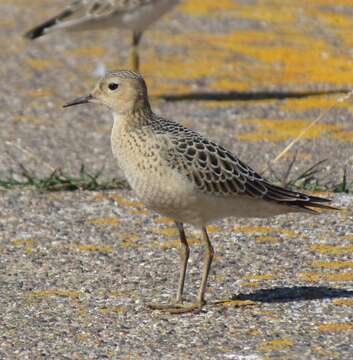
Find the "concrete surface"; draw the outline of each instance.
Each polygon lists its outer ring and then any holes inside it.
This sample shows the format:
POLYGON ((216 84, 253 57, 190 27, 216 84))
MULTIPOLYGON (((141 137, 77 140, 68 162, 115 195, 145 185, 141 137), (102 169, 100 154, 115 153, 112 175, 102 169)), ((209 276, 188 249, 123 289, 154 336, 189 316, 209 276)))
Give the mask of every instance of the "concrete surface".
MULTIPOLYGON (((352 354, 353 328, 352 316, 353 296, 352 250, 353 200, 351 196, 335 195, 333 203, 346 209, 317 216, 293 215, 264 220, 226 220, 215 224, 209 229, 216 254, 210 277, 206 307, 198 314, 171 315, 147 309, 146 302, 167 301, 175 295, 179 262, 176 232, 169 220, 150 213, 127 192, 106 192, 42 193, 34 192, 8 191, 1 195, 0 239, 1 269, 0 303, 2 312, 0 320, 0 358, 99 359, 103 358, 138 359, 350 359, 352 354)), ((199 285, 202 257, 198 240, 199 234, 192 228, 186 227, 192 245, 185 294, 188 301, 195 297, 199 285)))
MULTIPOLYGON (((165 301, 174 295, 178 262, 176 234, 169 220, 150 213, 127 191, 56 193, 0 189, 0 358, 98 359, 103 358, 136 359, 351 359, 353 351, 352 195, 326 194, 346 210, 311 217, 295 215, 268 220, 224 220, 210 228, 217 255, 211 274, 207 305, 201 313, 176 316, 146 310, 145 302, 159 299, 165 301)), ((352 103, 337 103, 343 91, 350 90, 353 82, 353 58, 352 47, 353 5, 351 0, 320 0, 305 2, 285 0, 188 0, 145 33, 141 46, 142 67, 156 111, 196 129, 225 145, 254 167, 273 179, 284 174, 295 152, 298 156, 290 176, 294 178, 317 161, 327 159, 320 174, 320 183, 331 188, 340 182, 346 167, 348 180, 352 182, 353 140, 352 103), (334 106, 285 157, 268 169, 266 165, 312 121, 334 106)), ((103 178, 120 175, 110 153, 109 135, 112 117, 105 109, 94 106, 63 110, 61 105, 72 98, 86 94, 96 81, 94 74, 103 65, 110 69, 127 67, 129 34, 123 31, 76 34, 70 37, 60 33, 29 44, 20 36, 30 27, 61 9, 63 0, 0 0, 0 78, 0 176, 5 177, 25 166, 37 176, 46 176, 59 167, 68 174, 77 174, 82 163, 91 172, 104 168, 103 178)), ((193 248, 186 290, 190 301, 198 286, 201 255, 195 229, 188 228, 193 248)))

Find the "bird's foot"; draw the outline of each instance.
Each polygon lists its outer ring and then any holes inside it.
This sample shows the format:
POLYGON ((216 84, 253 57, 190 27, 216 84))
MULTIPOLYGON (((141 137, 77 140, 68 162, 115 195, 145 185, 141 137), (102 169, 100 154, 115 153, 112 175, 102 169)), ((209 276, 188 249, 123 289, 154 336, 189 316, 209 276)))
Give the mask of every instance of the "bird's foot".
POLYGON ((156 303, 150 303, 146 305, 151 309, 164 311, 173 314, 179 314, 191 312, 199 312, 204 304, 199 302, 195 303, 190 303, 186 304, 177 302, 177 303, 162 304, 156 303))

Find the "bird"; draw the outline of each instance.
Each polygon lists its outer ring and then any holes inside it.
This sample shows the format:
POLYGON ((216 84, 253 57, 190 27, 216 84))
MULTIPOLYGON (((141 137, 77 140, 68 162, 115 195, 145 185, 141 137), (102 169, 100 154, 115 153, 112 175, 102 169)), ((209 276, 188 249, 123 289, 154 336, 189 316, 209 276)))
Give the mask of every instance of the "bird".
POLYGON ((114 27, 131 30, 132 31, 131 66, 134 71, 138 71, 140 63, 138 48, 143 32, 153 23, 179 3, 180 0, 76 0, 66 7, 60 13, 37 26, 25 33, 25 37, 32 40, 48 34, 55 31, 80 31, 105 29, 114 27))
POLYGON ((89 94, 66 103, 65 108, 76 105, 90 103, 106 105, 112 111, 114 120, 111 135, 111 144, 113 155, 124 174, 131 188, 147 207, 162 215, 173 219, 179 232, 180 242, 180 274, 175 300, 166 304, 153 303, 147 305, 152 309, 164 310, 170 313, 180 313, 198 311, 206 304, 205 297, 207 282, 214 252, 206 227, 213 221, 227 217, 264 218, 294 212, 302 212, 312 214, 319 213, 314 209, 336 209, 328 204, 331 200, 285 189, 269 182, 230 151, 195 131, 174 121, 155 114, 150 105, 146 84, 142 76, 138 73, 127 70, 118 70, 106 74, 89 94), (190 252, 184 228, 185 223, 190 224, 201 230, 205 254, 201 283, 195 302, 183 303, 183 292, 188 261, 190 252))

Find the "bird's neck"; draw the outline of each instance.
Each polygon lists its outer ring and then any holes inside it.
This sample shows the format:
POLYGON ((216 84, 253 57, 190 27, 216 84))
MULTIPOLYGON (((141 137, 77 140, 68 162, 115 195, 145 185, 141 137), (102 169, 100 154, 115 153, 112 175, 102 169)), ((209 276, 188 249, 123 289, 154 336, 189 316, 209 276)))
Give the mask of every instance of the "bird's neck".
POLYGON ((153 115, 152 111, 149 105, 141 107, 136 107, 130 111, 122 112, 114 112, 114 126, 123 127, 126 129, 131 128, 131 129, 136 128, 140 128, 149 124, 153 115))

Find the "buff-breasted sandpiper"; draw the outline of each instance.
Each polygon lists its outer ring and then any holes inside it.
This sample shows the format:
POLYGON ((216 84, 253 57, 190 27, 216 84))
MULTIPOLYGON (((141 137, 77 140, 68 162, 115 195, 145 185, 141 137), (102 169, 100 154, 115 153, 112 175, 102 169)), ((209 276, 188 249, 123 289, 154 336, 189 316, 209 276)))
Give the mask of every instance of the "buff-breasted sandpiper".
POLYGON ((288 190, 270 183, 225 148, 209 140, 196 132, 177 123, 154 114, 150 105, 144 80, 140 74, 126 70, 108 73, 88 96, 81 97, 65 105, 65 107, 86 103, 95 103, 107 105, 113 112, 114 122, 111 137, 112 151, 128 182, 147 207, 174 220, 179 231, 181 244, 181 265, 178 289, 175 302, 168 304, 151 304, 152 308, 163 309, 172 313, 180 313, 200 309, 205 303, 205 291, 209 272, 214 253, 207 231, 207 225, 215 220, 227 217, 257 217, 261 218, 293 212, 315 213, 315 208, 334 209, 327 204, 330 200, 288 190), (183 223, 189 223, 201 229, 203 242, 205 247, 205 260, 197 302, 185 305, 182 298, 189 251, 188 243, 184 231, 183 223))
POLYGON ((24 36, 30 39, 34 39, 50 33, 54 31, 73 31, 96 30, 115 27, 132 31, 131 65, 133 70, 138 71, 139 67, 139 61, 138 48, 142 35, 146 28, 156 21, 164 14, 173 8, 180 0, 76 0, 70 5, 64 8, 62 12, 30 30, 24 36))

